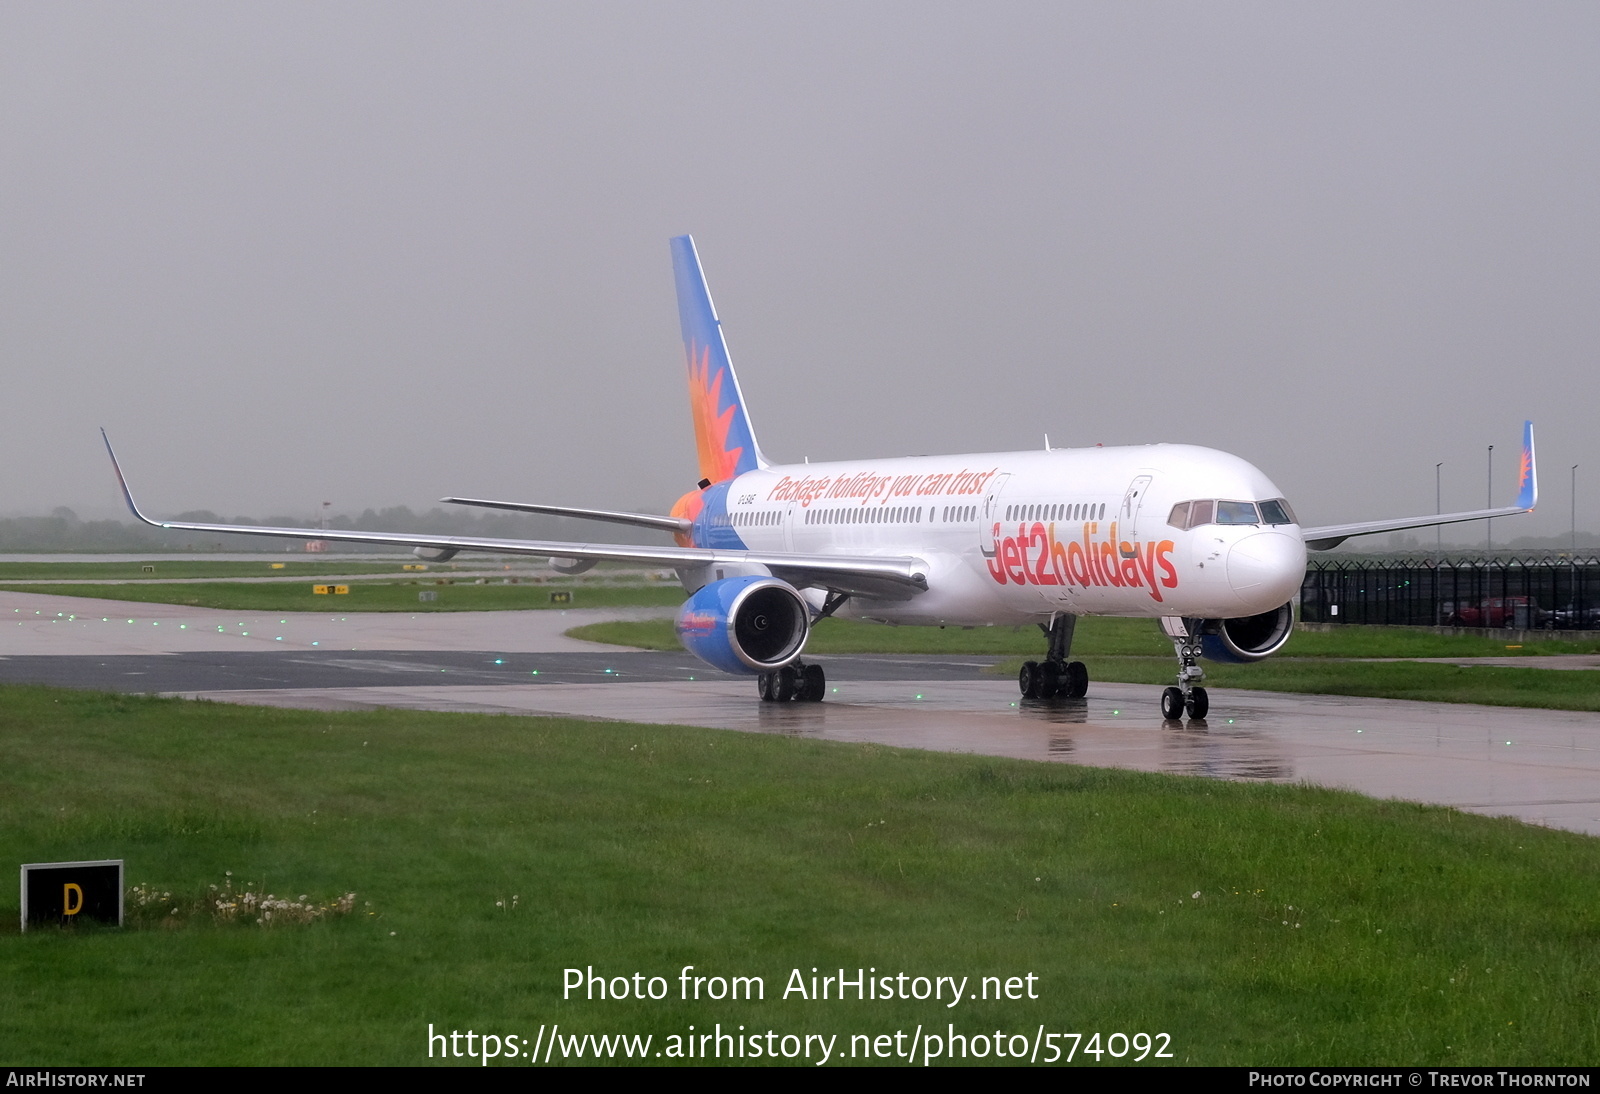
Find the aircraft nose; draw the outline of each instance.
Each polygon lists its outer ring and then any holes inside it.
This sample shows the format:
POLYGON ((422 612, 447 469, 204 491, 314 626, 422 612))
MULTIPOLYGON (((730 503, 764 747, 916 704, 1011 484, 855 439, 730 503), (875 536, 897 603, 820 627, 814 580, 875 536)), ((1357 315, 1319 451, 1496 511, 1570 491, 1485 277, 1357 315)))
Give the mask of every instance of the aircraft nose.
POLYGON ((1306 560, 1305 546, 1300 538, 1273 531, 1261 531, 1247 536, 1233 545, 1227 557, 1226 570, 1230 585, 1235 593, 1253 603, 1258 602, 1273 607, 1292 599, 1304 579, 1306 560))

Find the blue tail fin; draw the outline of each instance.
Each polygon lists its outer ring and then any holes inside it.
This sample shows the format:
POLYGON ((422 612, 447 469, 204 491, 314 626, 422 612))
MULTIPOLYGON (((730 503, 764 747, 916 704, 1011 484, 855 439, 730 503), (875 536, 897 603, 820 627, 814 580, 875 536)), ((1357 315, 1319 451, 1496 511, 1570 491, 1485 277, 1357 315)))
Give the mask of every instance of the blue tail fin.
POLYGON ((1525 424, 1519 467, 1519 489, 1515 505, 1529 511, 1535 508, 1538 494, 1533 435, 1533 423, 1528 420, 1525 424))
POLYGON ((757 443, 691 236, 684 235, 671 240, 676 289, 687 362, 691 404, 701 478, 715 484, 768 464, 757 443))

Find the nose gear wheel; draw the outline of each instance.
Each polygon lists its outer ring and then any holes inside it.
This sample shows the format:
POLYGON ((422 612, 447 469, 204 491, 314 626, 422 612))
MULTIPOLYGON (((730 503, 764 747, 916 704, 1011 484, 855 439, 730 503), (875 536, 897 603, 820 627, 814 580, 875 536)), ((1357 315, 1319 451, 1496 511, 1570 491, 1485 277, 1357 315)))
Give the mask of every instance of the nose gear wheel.
POLYGON ((1202 650, 1199 634, 1200 620, 1177 619, 1163 619, 1164 629, 1172 641, 1179 664, 1177 686, 1165 688, 1162 695, 1161 706, 1163 718, 1169 721, 1179 721, 1186 712, 1191 721, 1204 720, 1209 710, 1209 701, 1206 689, 1200 685, 1205 673, 1198 663, 1202 650))

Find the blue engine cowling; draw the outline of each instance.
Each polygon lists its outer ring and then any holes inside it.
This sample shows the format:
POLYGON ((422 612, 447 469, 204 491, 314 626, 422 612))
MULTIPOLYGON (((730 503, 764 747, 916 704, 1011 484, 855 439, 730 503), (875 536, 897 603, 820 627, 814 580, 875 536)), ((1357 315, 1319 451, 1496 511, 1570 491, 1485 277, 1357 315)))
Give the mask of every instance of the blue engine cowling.
POLYGON ((733 674, 758 675, 779 669, 798 658, 809 632, 809 607, 793 586, 769 576, 745 576, 724 579, 702 587, 680 608, 675 625, 679 641, 691 653, 711 666, 733 674))
POLYGON ((1293 619, 1292 604, 1286 603, 1277 609, 1251 617, 1204 620, 1199 631, 1204 656, 1215 661, 1242 663, 1259 661, 1277 652, 1287 641, 1292 631, 1293 619))

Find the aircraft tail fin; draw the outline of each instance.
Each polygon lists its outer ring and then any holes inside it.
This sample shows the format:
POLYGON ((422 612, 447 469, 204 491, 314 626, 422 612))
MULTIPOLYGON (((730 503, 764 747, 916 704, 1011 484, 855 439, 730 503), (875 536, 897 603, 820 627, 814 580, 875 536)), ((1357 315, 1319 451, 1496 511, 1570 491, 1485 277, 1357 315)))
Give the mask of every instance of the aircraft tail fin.
POLYGON ((686 235, 671 240, 678 305, 687 361, 691 404, 701 479, 717 483, 770 464, 760 452, 692 238, 686 235))
POLYGON ((1532 511, 1536 506, 1538 494, 1533 435, 1533 423, 1526 420, 1519 464, 1519 490, 1515 504, 1516 508, 1532 511))

